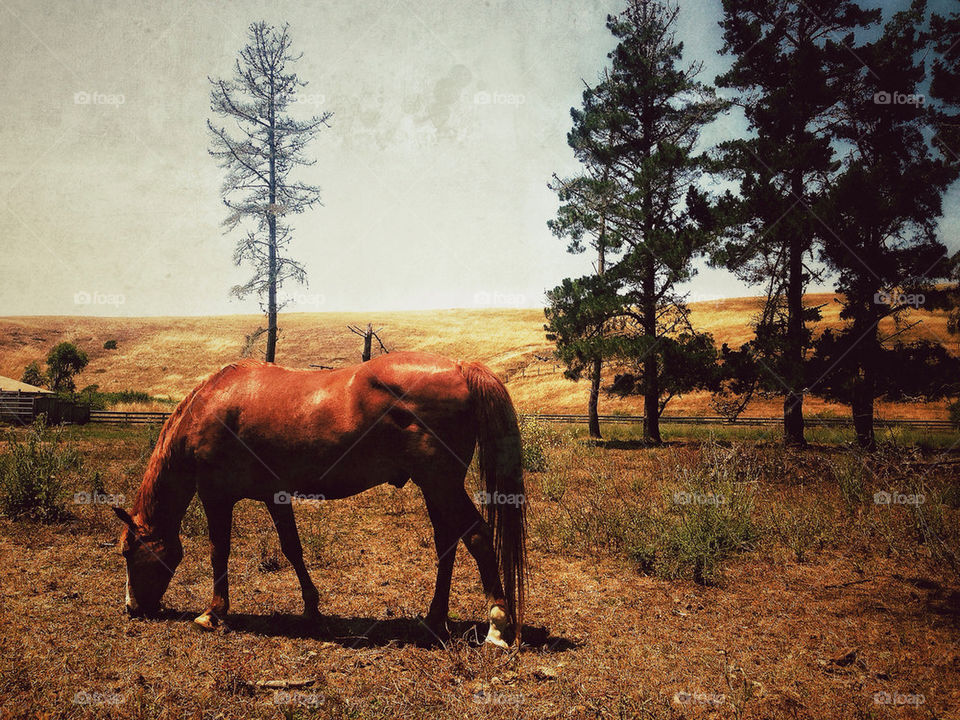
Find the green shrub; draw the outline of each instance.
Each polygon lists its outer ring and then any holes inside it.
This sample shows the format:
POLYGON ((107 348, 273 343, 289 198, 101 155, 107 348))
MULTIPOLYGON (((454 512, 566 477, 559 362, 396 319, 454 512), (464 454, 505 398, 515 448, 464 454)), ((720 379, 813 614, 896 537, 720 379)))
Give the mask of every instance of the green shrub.
POLYGON ((656 574, 662 577, 692 579, 699 584, 716 584, 720 579, 723 561, 734 554, 753 548, 759 535, 752 519, 753 494, 744 484, 727 482, 716 484, 704 482, 692 492, 685 491, 689 497, 700 499, 682 503, 674 501, 671 508, 652 528, 656 535, 648 545, 653 554, 652 563, 656 574))
POLYGON ((523 416, 519 418, 522 441, 522 463, 523 469, 532 472, 541 472, 546 470, 548 466, 548 448, 556 443, 555 436, 551 429, 547 427, 546 423, 535 416, 523 416))
POLYGON ((815 503, 808 503, 789 508, 780 503, 771 508, 766 518, 768 528, 783 545, 792 551, 796 562, 803 563, 808 559, 809 552, 814 549, 822 549, 832 538, 832 524, 826 515, 822 506, 815 503))
POLYGON ((93 410, 104 410, 119 403, 151 403, 155 402, 167 404, 175 403, 169 398, 154 397, 145 392, 132 390, 125 390, 109 392, 101 392, 98 385, 94 384, 83 388, 79 393, 79 400, 90 405, 93 410))
POLYGON ((25 369, 20 380, 22 382, 37 387, 44 387, 47 381, 47 377, 41 368, 39 362, 33 360, 25 369))
POLYGON ((702 584, 719 583, 723 561, 735 554, 754 547, 760 535, 752 518, 754 499, 752 487, 759 480, 762 464, 744 448, 726 450, 715 445, 709 445, 689 460, 678 464, 675 456, 666 457, 654 472, 658 485, 664 488, 664 497, 650 500, 643 482, 634 477, 626 488, 625 479, 601 471, 588 480, 582 493, 576 493, 573 500, 567 497, 568 477, 551 470, 541 479, 541 490, 546 503, 535 520, 534 533, 552 551, 570 550, 584 552, 601 549, 628 558, 639 571, 667 578, 687 578, 702 584))
POLYGON ((858 453, 839 461, 833 470, 836 483, 848 514, 852 516, 862 511, 870 499, 866 481, 867 470, 864 463, 864 459, 858 453))
POLYGON ((103 346, 103 349, 113 350, 117 349, 117 341, 113 339, 106 341, 103 346))
POLYGON ((82 464, 80 455, 75 447, 64 443, 61 430, 47 428, 45 416, 40 415, 28 431, 25 439, 21 440, 12 432, 8 434, 6 451, 0 457, 0 512, 13 519, 28 518, 43 521, 55 521, 67 515, 64 507, 65 497, 64 480, 67 475, 79 473, 82 464))

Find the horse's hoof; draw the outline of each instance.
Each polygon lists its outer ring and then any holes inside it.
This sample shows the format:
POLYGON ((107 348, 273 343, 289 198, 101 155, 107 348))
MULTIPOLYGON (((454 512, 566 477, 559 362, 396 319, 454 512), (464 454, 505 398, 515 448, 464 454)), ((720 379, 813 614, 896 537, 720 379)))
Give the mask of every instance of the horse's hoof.
POLYGON ((507 650, 511 647, 500 637, 492 637, 489 633, 484 642, 485 645, 490 645, 507 650))
POLYGON ((450 635, 447 623, 446 618, 435 618, 429 616, 422 621, 429 633, 442 642, 444 642, 449 639, 450 635))
POLYGON ((484 642, 504 649, 510 649, 508 643, 504 640, 503 635, 509 630, 508 616, 506 612, 498 606, 493 606, 489 612, 490 622, 488 633, 484 642))
POLYGON ((192 625, 197 629, 204 631, 215 631, 219 624, 219 621, 217 617, 209 612, 206 612, 195 618, 192 625))

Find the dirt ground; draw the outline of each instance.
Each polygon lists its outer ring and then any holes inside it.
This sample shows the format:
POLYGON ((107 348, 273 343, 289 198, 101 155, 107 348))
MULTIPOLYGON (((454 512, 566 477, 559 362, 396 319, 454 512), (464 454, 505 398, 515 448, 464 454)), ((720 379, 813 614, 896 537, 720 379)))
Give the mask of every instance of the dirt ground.
MULTIPOLYGON (((185 557, 165 598, 167 609, 160 620, 130 619, 123 611, 124 569, 115 544, 119 527, 108 507, 71 504, 72 519, 53 524, 0 520, 0 717, 283 718, 956 718, 960 717, 960 583, 903 525, 878 514, 901 509, 868 507, 847 519, 826 472, 846 450, 816 447, 799 460, 770 444, 750 451, 782 468, 754 495, 757 515, 787 503, 804 503, 829 526, 801 563, 785 544, 771 539, 725 562, 722 581, 713 586, 643 574, 625 554, 557 533, 562 515, 553 485, 562 480, 566 505, 586 504, 598 473, 630 487, 656 487, 664 466, 699 449, 683 442, 653 451, 624 442, 589 448, 573 437, 549 447, 550 470, 528 474, 531 577, 523 648, 509 653, 482 645, 484 604, 475 565, 461 545, 458 553, 451 602, 451 641, 438 645, 419 622, 432 594, 435 557, 429 523, 416 487, 380 487, 352 499, 295 508, 309 566, 321 594, 322 622, 304 620, 296 577, 282 557, 266 510, 249 502, 237 508, 231 564, 231 617, 227 627, 211 634, 194 630, 191 620, 209 601, 211 577, 202 517, 190 511, 184 523, 185 557)), ((74 430, 88 470, 101 469, 108 493, 123 493, 129 506, 152 441, 149 428, 74 430)), ((952 454, 939 481, 956 484, 952 454)), ((957 508, 944 506, 951 523, 957 508)))

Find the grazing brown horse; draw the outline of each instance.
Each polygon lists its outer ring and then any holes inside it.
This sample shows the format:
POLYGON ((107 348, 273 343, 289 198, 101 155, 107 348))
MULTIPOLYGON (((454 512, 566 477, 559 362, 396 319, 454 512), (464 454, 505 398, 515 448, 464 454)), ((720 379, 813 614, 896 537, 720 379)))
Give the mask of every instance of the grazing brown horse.
POLYGON ((298 370, 250 360, 224 367, 195 388, 172 413, 162 429, 131 512, 115 509, 125 524, 120 542, 127 569, 126 607, 131 614, 155 614, 183 553, 179 535, 180 523, 194 494, 198 493, 207 517, 214 579, 212 603, 194 622, 205 629, 214 629, 229 609, 227 572, 233 507, 242 498, 265 502, 279 535, 281 548, 298 576, 307 616, 318 616, 319 595, 305 566, 290 498, 302 494, 332 499, 350 496, 386 482, 401 487, 409 478, 421 489, 433 527, 438 563, 435 591, 425 622, 437 635, 445 635, 455 547, 461 538, 476 561, 488 603, 489 629, 486 641, 503 647, 512 621, 519 642, 525 582, 525 510, 520 437, 515 411, 505 387, 485 366, 423 353, 395 353, 355 366, 334 370, 298 370), (464 489, 465 474, 478 445, 480 472, 485 484, 486 521, 464 489))

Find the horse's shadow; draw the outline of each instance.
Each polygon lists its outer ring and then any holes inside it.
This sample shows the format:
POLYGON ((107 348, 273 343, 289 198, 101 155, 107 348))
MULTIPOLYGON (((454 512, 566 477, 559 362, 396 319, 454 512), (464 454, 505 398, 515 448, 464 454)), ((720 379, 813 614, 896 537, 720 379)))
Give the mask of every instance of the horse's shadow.
MULTIPOLYGON (((230 613, 220 631, 247 633, 253 635, 332 642, 347 648, 388 647, 401 647, 410 645, 418 647, 437 647, 460 638, 474 645, 480 645, 486 635, 487 623, 448 620, 449 639, 441 639, 419 618, 399 618, 379 619, 364 617, 323 616, 317 619, 286 613, 276 613, 269 615, 258 615, 243 613, 230 613)), ((524 646, 544 652, 563 652, 578 647, 578 643, 566 638, 552 635, 545 627, 523 625, 522 640, 524 646)), ((197 613, 165 610, 158 619, 191 623, 197 613)))

